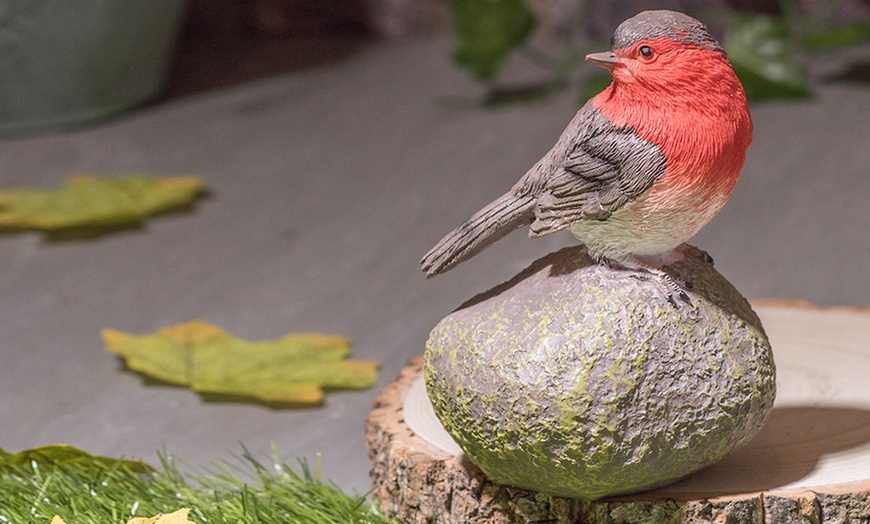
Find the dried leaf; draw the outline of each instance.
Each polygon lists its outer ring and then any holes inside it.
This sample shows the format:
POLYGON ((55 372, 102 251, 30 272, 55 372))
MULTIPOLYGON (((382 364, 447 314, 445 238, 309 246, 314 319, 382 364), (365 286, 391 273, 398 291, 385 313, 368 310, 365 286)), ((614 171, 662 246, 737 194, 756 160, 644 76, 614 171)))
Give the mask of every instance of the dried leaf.
POLYGON ((73 236, 91 236, 118 229, 138 226, 146 217, 188 206, 206 189, 202 178, 195 176, 182 176, 157 179, 142 175, 123 175, 105 178, 98 178, 85 175, 74 175, 61 188, 50 190, 31 188, 19 188, 0 192, 0 228, 11 230, 35 229, 56 235, 73 232, 73 236))
MULTIPOLYGON (((129 520, 127 524, 196 524, 190 521, 189 521, 187 517, 190 510, 188 508, 184 508, 169 514, 159 514, 151 518, 139 517, 129 520)), ((66 524, 64 520, 55 514, 50 524, 66 524)))
POLYGON ((232 336, 218 327, 203 321, 193 321, 161 329, 156 335, 139 336, 108 329, 102 332, 107 351, 121 355, 130 369, 169 383, 187 386, 198 392, 256 398, 263 401, 306 405, 322 403, 325 389, 351 388, 360 389, 371 387, 377 382, 377 362, 346 360, 350 353, 350 342, 341 337, 312 333, 291 334, 277 340, 250 342, 232 336))
POLYGON ((169 514, 159 514, 151 518, 145 518, 141 517, 132 519, 127 524, 193 524, 188 518, 189 508, 183 508, 169 514))

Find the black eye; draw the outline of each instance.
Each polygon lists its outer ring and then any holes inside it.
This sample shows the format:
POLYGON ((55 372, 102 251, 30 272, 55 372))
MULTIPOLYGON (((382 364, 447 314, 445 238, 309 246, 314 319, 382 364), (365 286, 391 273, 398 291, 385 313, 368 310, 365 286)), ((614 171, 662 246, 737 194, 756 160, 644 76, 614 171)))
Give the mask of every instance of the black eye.
POLYGON ((648 57, 652 56, 652 49, 648 46, 642 46, 641 45, 640 50, 641 55, 648 58, 648 57))

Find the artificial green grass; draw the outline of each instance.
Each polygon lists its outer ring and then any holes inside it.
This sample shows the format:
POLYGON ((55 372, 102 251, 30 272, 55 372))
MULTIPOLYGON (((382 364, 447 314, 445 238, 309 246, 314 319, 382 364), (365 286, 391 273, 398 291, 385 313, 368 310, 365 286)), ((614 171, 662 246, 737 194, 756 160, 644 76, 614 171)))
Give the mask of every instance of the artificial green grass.
POLYGON ((216 524, 325 523, 399 524, 399 520, 388 520, 366 497, 345 494, 333 484, 322 479, 317 468, 313 473, 306 463, 300 462, 298 471, 275 459, 267 467, 246 451, 232 463, 223 462, 211 471, 200 474, 182 474, 170 453, 160 453, 161 467, 153 468, 140 462, 94 457, 74 448, 63 446, 49 446, 13 455, 0 450, 0 523, 50 523, 54 515, 59 515, 67 524, 104 523, 127 523, 132 517, 148 517, 185 508, 191 508, 188 518, 191 522, 216 524))

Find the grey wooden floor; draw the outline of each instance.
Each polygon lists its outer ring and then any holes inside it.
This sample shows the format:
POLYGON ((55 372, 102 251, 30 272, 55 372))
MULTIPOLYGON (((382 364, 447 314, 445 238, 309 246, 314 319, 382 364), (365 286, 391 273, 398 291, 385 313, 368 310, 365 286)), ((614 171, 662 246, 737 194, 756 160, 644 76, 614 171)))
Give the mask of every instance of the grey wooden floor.
MULTIPOLYGON (((381 387, 393 379, 408 358, 421 352, 429 329, 459 303, 513 275, 531 261, 574 240, 567 234, 531 241, 520 231, 448 274, 428 281, 418 269, 418 259, 442 235, 511 184, 549 148, 579 105, 570 90, 545 101, 490 110, 446 104, 445 97, 475 93, 478 89, 450 64, 446 39, 372 43, 334 63, 193 96, 172 98, 103 125, 82 130, 0 141, 0 187, 57 185, 70 172, 175 174, 198 173, 207 179, 212 192, 192 213, 155 218, 143 229, 83 242, 48 243, 35 233, 0 237, 0 447, 12 451, 62 441, 94 453, 156 460, 155 451, 164 446, 198 468, 241 451, 240 443, 265 458, 273 441, 286 461, 322 453, 323 474, 345 488, 366 491, 368 483, 362 424, 376 391, 331 394, 323 408, 285 412, 256 405, 207 402, 186 389, 148 384, 103 350, 99 332, 105 327, 146 334, 166 325, 201 317, 245 338, 268 339, 293 331, 319 331, 347 336, 355 342, 355 357, 382 361, 381 387)), ((819 56, 810 64, 819 96, 813 100, 754 104, 755 139, 741 180, 728 206, 692 242, 711 252, 720 271, 748 296, 805 299, 821 305, 870 304, 870 85, 824 79, 845 69, 845 57, 868 64, 870 46, 843 55, 819 56)))

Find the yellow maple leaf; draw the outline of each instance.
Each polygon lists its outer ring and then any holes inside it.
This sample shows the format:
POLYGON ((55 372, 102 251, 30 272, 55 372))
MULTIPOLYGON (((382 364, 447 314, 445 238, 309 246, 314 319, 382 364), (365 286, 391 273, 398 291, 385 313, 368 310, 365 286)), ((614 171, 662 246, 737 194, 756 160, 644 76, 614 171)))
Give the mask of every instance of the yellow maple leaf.
POLYGON ((31 229, 43 231, 55 237, 93 236, 117 229, 136 226, 149 216, 188 206, 205 190, 205 182, 198 176, 183 176, 158 178, 132 174, 101 178, 84 175, 72 175, 60 189, 20 188, 0 191, 0 228, 8 230, 22 230, 31 229))
MULTIPOLYGON (((188 520, 189 508, 183 508, 169 514, 159 514, 153 517, 147 518, 143 517, 139 517, 129 520, 127 524, 196 524, 188 520)), ((51 524, 65 524, 65 521, 60 517, 56 515, 52 519, 51 524)))
POLYGON ((123 356, 130 369, 170 383, 187 386, 197 392, 254 398, 269 402, 309 405, 323 402, 324 390, 341 388, 360 389, 371 387, 377 382, 377 362, 349 360, 350 342, 342 337, 312 333, 296 333, 274 340, 252 342, 236 338, 218 327, 200 320, 163 328, 153 335, 135 335, 111 329, 103 330, 102 335, 107 351, 123 356))
POLYGON ((169 514, 159 514, 150 518, 145 518, 139 517, 130 520, 127 524, 195 524, 187 519, 190 508, 183 508, 169 514))

